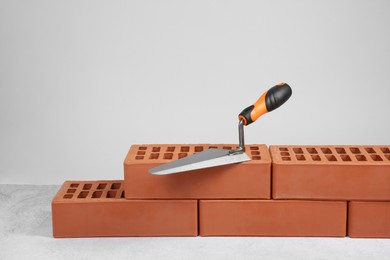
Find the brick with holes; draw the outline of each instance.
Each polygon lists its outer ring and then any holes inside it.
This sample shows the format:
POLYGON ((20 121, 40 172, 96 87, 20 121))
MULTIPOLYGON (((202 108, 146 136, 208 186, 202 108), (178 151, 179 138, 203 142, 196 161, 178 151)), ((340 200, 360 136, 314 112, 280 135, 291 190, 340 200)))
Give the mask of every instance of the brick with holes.
POLYGON ((390 202, 370 202, 355 201, 353 202, 349 202, 348 211, 348 236, 355 238, 390 238, 390 202))
POLYGON ((66 181, 62 186, 52 201, 52 213, 53 237, 60 238, 93 237, 124 236, 197 236, 198 232, 197 207, 197 200, 126 200, 124 197, 124 188, 123 181, 66 181))
POLYGON ((347 202, 333 201, 315 201, 293 200, 201 200, 199 206, 200 236, 315 236, 344 237, 346 233, 347 202))
POLYGON ((377 146, 271 146, 270 149, 272 160, 272 197, 275 199, 313 199, 336 200, 390 200, 390 146, 377 146))
POLYGON ((271 162, 269 152, 266 145, 246 145, 246 152, 253 160, 246 162, 186 172, 161 176, 149 174, 148 170, 159 165, 199 152, 209 148, 215 148, 234 149, 237 145, 213 145, 209 144, 189 145, 132 145, 124 162, 125 186, 125 194, 127 199, 172 199, 176 198, 185 199, 237 198, 259 198, 270 199, 270 170, 271 162))

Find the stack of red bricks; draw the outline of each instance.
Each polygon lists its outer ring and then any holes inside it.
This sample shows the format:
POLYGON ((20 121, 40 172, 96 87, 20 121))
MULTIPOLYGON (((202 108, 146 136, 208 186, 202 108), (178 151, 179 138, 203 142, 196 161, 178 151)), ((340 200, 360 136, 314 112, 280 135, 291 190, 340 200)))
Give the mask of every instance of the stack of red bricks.
POLYGON ((158 176, 149 174, 148 169, 211 148, 232 149, 235 145, 132 145, 124 163, 124 181, 66 181, 52 201, 53 227, 53 237, 147 236, 278 236, 371 237, 375 238, 390 237, 390 146, 272 146, 268 149, 265 145, 246 145, 246 153, 253 159, 247 162, 170 175, 158 176))

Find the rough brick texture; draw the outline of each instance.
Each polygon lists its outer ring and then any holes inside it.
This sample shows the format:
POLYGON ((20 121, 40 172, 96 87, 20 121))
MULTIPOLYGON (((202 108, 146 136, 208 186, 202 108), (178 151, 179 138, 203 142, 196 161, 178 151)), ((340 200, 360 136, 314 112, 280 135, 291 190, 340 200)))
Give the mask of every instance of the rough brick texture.
POLYGON ((124 197, 123 186, 123 181, 67 181, 62 186, 52 202, 53 237, 95 237, 118 236, 197 236, 198 231, 197 222, 197 200, 126 200, 124 197))
POLYGON ((390 202, 350 202, 348 209, 348 236, 355 238, 390 238, 390 202))
POLYGON ((271 146, 270 150, 272 158, 272 197, 275 199, 309 199, 332 200, 390 200, 390 146, 271 146))
POLYGON ((346 235, 346 202, 317 201, 271 200, 201 200, 199 205, 200 231, 200 236, 311 236, 342 237, 346 235))
POLYGON ((265 145, 246 145, 246 152, 252 159, 251 161, 240 163, 192 171, 183 173, 160 176, 152 175, 147 172, 149 169, 176 159, 196 153, 209 148, 219 148, 230 149, 235 148, 235 145, 160 145, 133 145, 130 149, 124 162, 125 182, 125 195, 127 199, 170 199, 174 198, 187 199, 248 198, 270 198, 270 168, 271 162, 269 152, 265 145))

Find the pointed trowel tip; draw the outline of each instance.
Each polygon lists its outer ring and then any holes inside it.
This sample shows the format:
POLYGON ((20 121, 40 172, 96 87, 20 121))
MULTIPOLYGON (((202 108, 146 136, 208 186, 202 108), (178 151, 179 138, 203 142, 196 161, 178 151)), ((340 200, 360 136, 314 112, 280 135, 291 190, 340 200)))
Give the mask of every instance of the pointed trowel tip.
POLYGON ((158 167, 155 167, 148 170, 149 175, 150 174, 155 175, 164 175, 166 174, 164 170, 163 170, 158 167))
POLYGON ((149 172, 148 173, 152 175, 159 176, 166 175, 174 173, 178 172, 177 171, 169 170, 157 170, 151 169, 147 171, 149 172))
POLYGON ((152 168, 148 170, 148 173, 150 174, 157 175, 155 174, 156 172, 155 168, 152 168))

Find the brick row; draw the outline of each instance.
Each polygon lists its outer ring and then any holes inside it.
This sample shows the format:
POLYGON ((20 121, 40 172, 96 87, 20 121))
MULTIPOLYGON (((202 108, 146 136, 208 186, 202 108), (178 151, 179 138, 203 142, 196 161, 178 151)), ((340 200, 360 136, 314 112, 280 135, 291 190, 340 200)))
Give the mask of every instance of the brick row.
POLYGON ((356 238, 390 238, 390 202, 379 202, 357 201, 349 202, 347 215, 347 202, 339 201, 275 200, 199 200, 199 209, 197 200, 128 200, 124 199, 123 181, 66 181, 52 201, 53 227, 53 236, 58 238, 63 237, 135 236, 197 236, 199 227, 201 236, 320 236, 341 237, 345 236, 348 229, 348 236, 356 238))

